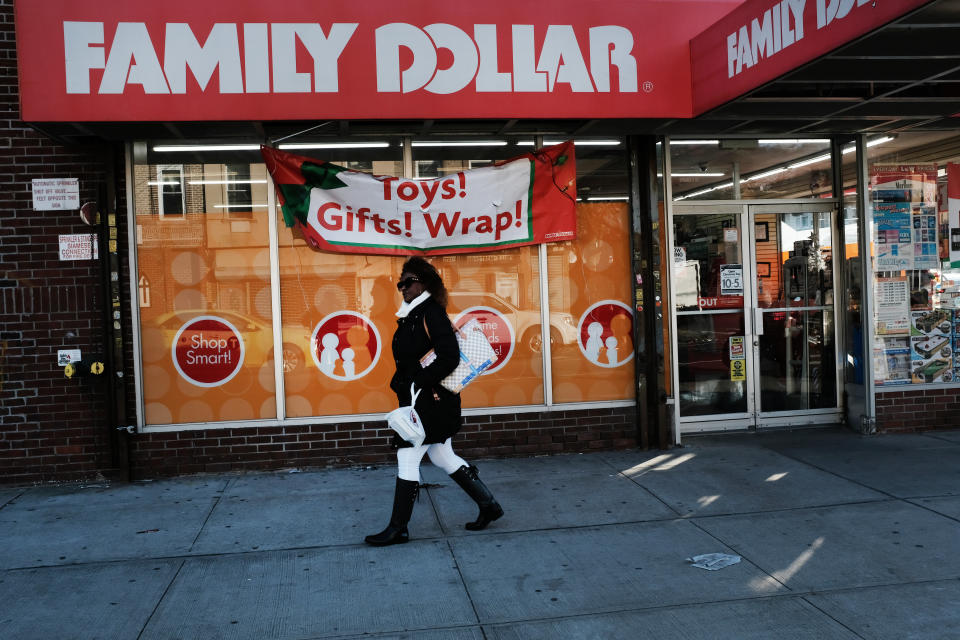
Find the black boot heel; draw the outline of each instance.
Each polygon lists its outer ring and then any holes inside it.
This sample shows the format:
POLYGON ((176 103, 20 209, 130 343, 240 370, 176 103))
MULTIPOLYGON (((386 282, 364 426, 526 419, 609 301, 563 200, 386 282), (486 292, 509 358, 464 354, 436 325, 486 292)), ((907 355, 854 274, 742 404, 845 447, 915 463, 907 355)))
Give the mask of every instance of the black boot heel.
POLYGON ((391 518, 387 528, 376 534, 365 536, 365 542, 373 546, 386 546, 405 543, 409 541, 409 536, 407 525, 412 514, 413 505, 417 498, 419 487, 419 482, 404 480, 398 477, 396 483, 393 507, 391 518))
POLYGON ((484 529, 489 523, 498 519, 504 515, 504 511, 496 500, 487 486, 479 479, 477 466, 463 466, 449 476, 479 505, 480 511, 477 519, 465 525, 466 530, 476 531, 484 529))

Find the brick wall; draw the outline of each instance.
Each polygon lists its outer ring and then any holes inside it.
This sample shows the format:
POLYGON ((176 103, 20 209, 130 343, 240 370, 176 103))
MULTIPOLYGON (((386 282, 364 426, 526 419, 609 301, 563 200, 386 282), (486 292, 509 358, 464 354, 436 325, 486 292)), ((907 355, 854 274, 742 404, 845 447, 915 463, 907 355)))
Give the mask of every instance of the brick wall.
POLYGON ((106 174, 101 149, 64 148, 20 122, 12 3, 8 0, 0 3, 0 235, 0 478, 3 482, 26 483, 94 477, 107 470, 111 462, 108 435, 103 422, 105 396, 98 387, 102 380, 67 380, 57 362, 57 349, 80 349, 86 356, 102 353, 102 304, 99 261, 59 261, 59 234, 92 233, 81 221, 76 210, 62 212, 32 211, 31 179, 38 178, 79 178, 81 202, 97 199, 106 174))
POLYGON ((931 388, 917 391, 894 391, 878 393, 876 399, 877 427, 879 431, 892 432, 921 431, 948 428, 960 428, 960 388, 931 388))
MULTIPOLYGON (((141 434, 136 437, 132 455, 135 478, 196 473, 298 467, 339 466, 365 464, 395 463, 395 452, 390 446, 391 432, 382 421, 370 423, 351 423, 301 426, 222 429, 141 434)), ((529 413, 465 417, 463 430, 455 437, 456 451, 466 458, 523 456, 626 448, 637 446, 635 416, 633 408, 529 413)))

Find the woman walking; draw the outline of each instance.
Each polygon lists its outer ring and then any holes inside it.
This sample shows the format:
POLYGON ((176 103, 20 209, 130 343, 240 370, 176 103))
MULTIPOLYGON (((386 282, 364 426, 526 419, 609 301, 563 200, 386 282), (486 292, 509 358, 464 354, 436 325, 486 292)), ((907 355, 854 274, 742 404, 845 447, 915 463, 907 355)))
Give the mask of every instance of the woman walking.
POLYGON ((420 392, 415 406, 427 436, 421 446, 414 446, 395 435, 393 444, 397 449, 398 468, 392 514, 387 529, 365 537, 367 543, 378 547, 409 541, 407 526, 418 494, 420 477, 419 470, 420 462, 426 452, 433 464, 443 469, 479 506, 478 519, 465 525, 468 530, 480 530, 503 515, 503 510, 489 490, 478 477, 477 468, 470 465, 453 451, 451 439, 462 426, 460 395, 447 390, 439 383, 456 368, 459 362, 459 348, 453 328, 446 313, 447 291, 437 270, 423 258, 413 256, 404 263, 397 287, 405 300, 397 312, 398 326, 391 344, 397 370, 389 384, 398 397, 400 407, 411 403, 411 382, 420 392), (428 367, 421 367, 420 360, 432 347, 437 357, 428 367))

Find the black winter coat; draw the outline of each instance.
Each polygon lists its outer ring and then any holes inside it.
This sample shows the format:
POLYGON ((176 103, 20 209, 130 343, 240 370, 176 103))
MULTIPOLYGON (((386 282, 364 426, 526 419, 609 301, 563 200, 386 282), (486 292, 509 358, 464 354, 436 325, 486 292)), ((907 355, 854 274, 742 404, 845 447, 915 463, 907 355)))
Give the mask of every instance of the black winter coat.
MULTIPOLYGON (((397 396, 400 407, 410 405, 410 388, 411 382, 420 390, 415 407, 422 421, 426 436, 423 444, 442 443, 460 430, 462 424, 460 396, 447 390, 439 383, 456 368, 459 362, 459 346, 451 323, 444 308, 429 297, 410 311, 407 317, 398 319, 398 326, 392 341, 392 349, 397 371, 389 384, 397 396), (438 357, 426 368, 421 367, 420 360, 432 347, 438 357)), ((395 434, 393 443, 395 447, 412 446, 395 434)))

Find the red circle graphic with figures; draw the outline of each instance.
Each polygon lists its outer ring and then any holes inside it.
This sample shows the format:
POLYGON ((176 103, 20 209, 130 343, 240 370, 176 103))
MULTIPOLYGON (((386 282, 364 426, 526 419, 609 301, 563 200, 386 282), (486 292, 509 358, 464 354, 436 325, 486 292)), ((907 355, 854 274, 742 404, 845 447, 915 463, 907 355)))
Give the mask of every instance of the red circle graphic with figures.
POLYGON ((466 309, 457 316, 454 322, 455 327, 459 329, 472 319, 476 319, 494 351, 497 355, 497 359, 482 375, 492 373, 503 367, 510 359, 514 350, 515 338, 513 327, 504 315, 492 308, 483 306, 474 306, 466 309))
POLYGON ((578 344, 583 355, 592 363, 598 366, 609 368, 620 366, 631 360, 634 354, 633 335, 633 316, 632 309, 620 301, 614 300, 604 300, 593 305, 581 316, 578 326, 578 344))
POLYGON ((348 381, 360 378, 368 374, 376 364, 381 354, 381 339, 375 325, 366 317, 354 311, 341 310, 328 315, 319 322, 312 333, 311 342, 311 353, 315 363, 322 373, 335 380, 348 381))
POLYGON ((245 354, 244 342, 240 333, 229 321, 216 316, 200 316, 192 319, 183 325, 178 331, 171 346, 171 353, 174 364, 179 374, 191 384, 203 387, 213 387, 221 385, 233 378, 240 370, 245 354))

